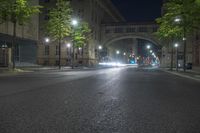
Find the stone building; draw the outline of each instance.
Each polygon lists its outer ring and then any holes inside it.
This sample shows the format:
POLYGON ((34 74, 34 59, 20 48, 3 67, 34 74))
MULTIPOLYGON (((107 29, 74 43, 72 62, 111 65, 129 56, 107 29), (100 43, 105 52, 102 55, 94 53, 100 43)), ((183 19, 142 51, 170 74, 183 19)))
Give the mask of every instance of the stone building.
MULTIPOLYGON (((15 50, 16 64, 18 66, 27 65, 31 65, 36 64, 37 51, 38 31, 38 19, 39 21, 38 15, 36 15, 31 18, 30 22, 23 26, 19 25, 17 25, 17 29, 16 30, 17 34, 16 43, 16 52, 15 50)), ((11 57, 12 53, 11 52, 12 39, 13 31, 13 24, 10 22, 6 22, 2 24, 0 24, 0 67, 5 67, 12 66, 12 62, 11 57)), ((33 5, 39 5, 38 0, 30 0, 30 4, 33 5)))
POLYGON ((199 71, 200 71, 200 32, 196 32, 194 36, 193 37, 193 68, 199 71))
MULTIPOLYGON (((91 66, 96 64, 98 59, 98 46, 100 45, 101 39, 101 25, 102 23, 113 22, 118 22, 125 21, 118 11, 113 5, 110 0, 71 0, 71 4, 73 9, 73 16, 71 16, 79 21, 79 22, 83 21, 87 22, 92 30, 92 34, 91 36, 88 44, 85 44, 83 48, 75 49, 75 59, 77 64, 82 64, 91 66)), ((56 0, 41 0, 40 3, 44 8, 43 7, 43 12, 41 13, 39 21, 40 25, 40 35, 38 47, 38 64, 45 65, 56 65, 58 62, 58 47, 57 43, 51 41, 47 44, 44 40, 46 36, 45 35, 45 30, 44 26, 45 24, 48 20, 49 19, 48 14, 50 10, 50 9, 54 7, 56 3, 56 0)), ((62 44, 61 49, 61 64, 64 65, 70 65, 72 52, 71 48, 67 47, 67 44, 71 42, 69 38, 70 37, 66 37, 66 42, 62 44)))

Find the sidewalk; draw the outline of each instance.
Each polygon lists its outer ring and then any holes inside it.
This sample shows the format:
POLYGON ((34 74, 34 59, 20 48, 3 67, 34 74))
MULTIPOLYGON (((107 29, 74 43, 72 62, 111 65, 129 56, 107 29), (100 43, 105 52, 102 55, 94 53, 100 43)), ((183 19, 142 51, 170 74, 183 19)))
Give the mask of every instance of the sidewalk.
POLYGON ((5 68, 0 67, 0 76, 13 76, 21 74, 31 73, 38 72, 55 72, 70 71, 75 71, 88 70, 101 69, 105 67, 96 66, 92 67, 88 67, 82 66, 74 67, 74 69, 73 69, 69 66, 61 67, 61 68, 60 70, 58 66, 35 66, 33 67, 16 67, 18 68, 13 71, 14 70, 10 69, 5 67, 5 68))
POLYGON ((162 68, 161 70, 165 71, 165 72, 179 76, 186 78, 187 78, 198 81, 200 82, 200 72, 198 71, 190 70, 186 70, 186 72, 185 72, 181 69, 180 68, 177 72, 176 69, 173 69, 172 71, 168 68, 162 68))

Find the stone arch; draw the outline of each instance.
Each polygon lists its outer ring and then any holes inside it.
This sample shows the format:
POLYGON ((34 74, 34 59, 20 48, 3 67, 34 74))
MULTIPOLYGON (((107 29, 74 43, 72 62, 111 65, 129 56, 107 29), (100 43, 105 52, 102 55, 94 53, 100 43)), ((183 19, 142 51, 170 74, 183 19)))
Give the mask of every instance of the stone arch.
POLYGON ((121 35, 109 37, 106 38, 109 38, 102 42, 102 45, 107 46, 108 46, 114 42, 120 40, 131 38, 136 38, 143 39, 149 41, 158 46, 161 46, 161 44, 157 39, 156 40, 154 36, 150 35, 136 35, 130 34, 132 35, 121 35))

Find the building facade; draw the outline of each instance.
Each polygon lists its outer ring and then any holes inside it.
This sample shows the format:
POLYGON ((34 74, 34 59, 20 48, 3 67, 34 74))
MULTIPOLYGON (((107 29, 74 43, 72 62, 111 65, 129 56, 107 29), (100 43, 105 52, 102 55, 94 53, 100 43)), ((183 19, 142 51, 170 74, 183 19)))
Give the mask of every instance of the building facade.
MULTIPOLYGON (((16 64, 17 66, 28 65, 36 64, 37 56, 36 56, 37 51, 38 31, 38 19, 39 21, 38 15, 34 15, 29 22, 25 25, 21 26, 22 25, 17 25, 16 34, 17 38, 16 39, 16 45, 15 50, 16 64)), ((0 24, 0 67, 5 67, 12 66, 12 62, 11 57, 12 53, 11 52, 12 39, 13 31, 13 24, 10 22, 6 22, 2 24, 0 24)), ((33 5, 37 5, 39 4, 38 0, 30 0, 30 4, 33 5)))
MULTIPOLYGON (((107 22, 118 22, 125 21, 118 11, 113 5, 110 0, 71 0, 71 5, 73 9, 73 13, 72 17, 78 20, 79 22, 84 21, 88 23, 92 31, 90 39, 88 43, 83 46, 83 48, 79 48, 75 49, 75 63, 78 64, 82 64, 91 66, 96 64, 98 60, 98 46, 100 45, 101 39, 101 24, 107 22)), ((41 0, 40 5, 44 7, 39 20, 40 28, 38 50, 38 64, 45 65, 57 65, 58 63, 58 46, 56 42, 51 42, 51 40, 48 44, 43 41, 46 37, 44 33, 45 33, 45 25, 48 21, 49 17, 48 16, 48 12, 49 14, 51 8, 55 7, 56 1, 57 0, 41 0)), ((61 64, 65 66, 65 65, 69 65, 71 64, 72 52, 71 48, 66 46, 68 45, 67 44, 72 42, 70 40, 67 36, 66 38, 66 42, 62 44, 61 49, 61 64)))

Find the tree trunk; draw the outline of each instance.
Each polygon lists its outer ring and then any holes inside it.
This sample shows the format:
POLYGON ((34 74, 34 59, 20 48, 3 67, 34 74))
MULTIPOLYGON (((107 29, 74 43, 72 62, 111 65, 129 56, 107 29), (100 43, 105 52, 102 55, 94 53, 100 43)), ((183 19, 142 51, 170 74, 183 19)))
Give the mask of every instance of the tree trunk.
POLYGON ((13 25, 13 31, 12 44, 12 58, 13 68, 12 66, 13 70, 16 68, 15 63, 15 50, 16 36, 16 22, 14 22, 13 25))
POLYGON ((186 71, 186 45, 187 47, 186 40, 186 29, 184 25, 184 39, 183 37, 184 45, 184 56, 183 54, 184 58, 183 61, 184 59, 183 64, 184 62, 183 67, 185 73, 186 71))
POLYGON ((59 69, 61 69, 61 39, 59 39, 59 69))
POLYGON ((172 72, 173 68, 173 56, 174 54, 173 47, 172 45, 171 56, 171 67, 170 69, 172 72))

